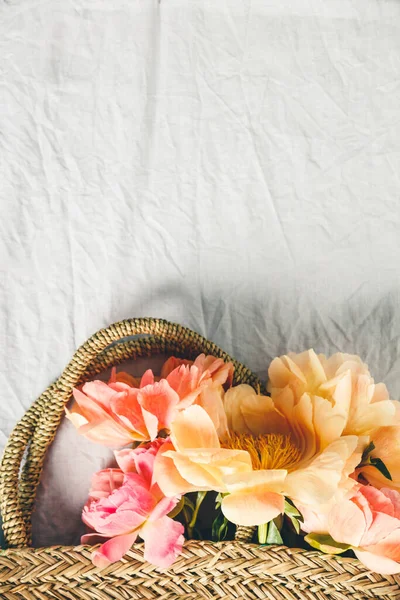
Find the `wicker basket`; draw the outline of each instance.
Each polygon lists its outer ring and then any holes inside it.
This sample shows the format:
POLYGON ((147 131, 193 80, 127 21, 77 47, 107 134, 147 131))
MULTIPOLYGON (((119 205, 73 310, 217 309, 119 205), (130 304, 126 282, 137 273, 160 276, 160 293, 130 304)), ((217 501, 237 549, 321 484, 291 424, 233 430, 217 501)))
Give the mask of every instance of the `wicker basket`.
POLYGON ((128 359, 163 353, 191 358, 202 352, 230 360, 235 364, 235 383, 247 383, 256 387, 260 382, 254 374, 215 345, 191 330, 163 320, 149 319, 131 319, 113 325, 98 332, 80 347, 59 379, 38 398, 15 428, 5 449, 0 470, 0 489, 3 526, 8 549, 0 552, 0 596, 2 600, 64 598, 72 600, 146 599, 173 600, 178 598, 231 600, 235 598, 281 600, 334 600, 378 598, 382 600, 400 599, 400 577, 373 574, 364 568, 357 560, 333 557, 316 552, 283 547, 265 547, 240 541, 216 543, 205 541, 190 541, 185 543, 183 553, 169 570, 161 570, 145 562, 140 544, 134 546, 123 560, 101 571, 91 564, 92 548, 87 546, 67 547, 63 546, 35 549, 31 548, 31 513, 46 451, 54 437, 72 388, 112 365, 128 359), (129 340, 123 338, 140 335, 146 336, 129 340))

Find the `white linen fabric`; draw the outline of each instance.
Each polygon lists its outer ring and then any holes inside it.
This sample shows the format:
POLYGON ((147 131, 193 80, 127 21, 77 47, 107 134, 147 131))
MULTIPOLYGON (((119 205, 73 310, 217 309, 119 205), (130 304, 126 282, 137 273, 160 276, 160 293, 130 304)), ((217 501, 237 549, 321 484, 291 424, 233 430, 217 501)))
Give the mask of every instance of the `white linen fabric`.
MULTIPOLYGON (((361 354, 377 380, 385 380, 393 398, 400 398, 399 228, 400 224, 400 3, 396 0, 108 0, 7 0, 0 5, 1 254, 0 327, 1 335, 0 450, 14 425, 35 398, 59 375, 76 348, 98 329, 120 319, 136 316, 157 316, 182 323, 207 336, 265 378, 270 360, 278 354, 310 348, 329 354, 338 351, 361 354)), ((79 542, 79 514, 88 490, 90 474, 108 462, 110 454, 78 437, 66 423, 49 457, 40 494, 42 504, 35 515, 35 544, 79 542)))

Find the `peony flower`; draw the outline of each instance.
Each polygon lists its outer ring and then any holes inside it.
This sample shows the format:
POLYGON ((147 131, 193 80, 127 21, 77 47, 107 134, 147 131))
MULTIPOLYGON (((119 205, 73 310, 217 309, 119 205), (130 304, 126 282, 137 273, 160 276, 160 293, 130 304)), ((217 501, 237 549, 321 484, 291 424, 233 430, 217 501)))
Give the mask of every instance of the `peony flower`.
POLYGON ((162 378, 158 382, 151 370, 146 371, 140 381, 124 372, 117 373, 114 367, 108 384, 101 381, 95 381, 84 384, 81 390, 73 389, 75 404, 71 410, 65 409, 67 418, 72 422, 79 432, 93 441, 110 446, 124 446, 134 441, 143 442, 155 439, 161 431, 169 431, 171 423, 180 410, 194 403, 203 406, 211 417, 222 436, 226 429, 226 419, 222 404, 223 384, 228 384, 232 379, 233 365, 211 356, 200 355, 194 362, 171 358, 163 365, 162 378))
POLYGON ((386 477, 372 464, 365 465, 357 469, 357 475, 360 475, 372 485, 378 489, 385 488, 390 488, 400 492, 400 464, 399 460, 400 454, 400 426, 389 426, 382 427, 373 432, 371 439, 375 447, 370 454, 370 458, 377 458, 381 459, 391 475, 391 480, 386 477))
POLYGON ((169 429, 172 420, 177 413, 177 408, 180 400, 178 395, 171 387, 165 379, 155 383, 152 371, 148 370, 143 376, 140 383, 140 388, 133 387, 128 383, 126 374, 123 375, 123 381, 117 380, 114 374, 108 384, 101 381, 88 382, 83 385, 82 390, 74 389, 73 394, 76 403, 71 410, 66 409, 66 415, 80 433, 93 441, 109 446, 124 446, 136 441, 143 442, 155 439, 160 431, 169 429))
POLYGON ((171 357, 164 364, 161 373, 161 378, 168 378, 170 374, 179 372, 181 366, 187 367, 186 372, 195 366, 195 369, 191 372, 197 372, 198 381, 210 380, 213 386, 223 385, 227 388, 232 385, 234 370, 232 362, 225 363, 222 359, 209 355, 201 354, 193 361, 171 357))
POLYGON ((230 435, 221 444, 213 422, 201 407, 195 406, 190 407, 178 415, 171 427, 171 444, 164 446, 157 457, 155 465, 155 476, 162 490, 167 495, 197 490, 214 490, 227 494, 222 501, 222 510, 228 520, 240 525, 258 525, 268 522, 284 511, 284 496, 305 504, 318 504, 327 502, 334 495, 341 480, 359 462, 364 444, 359 448, 357 436, 349 436, 333 439, 329 428, 333 427, 327 410, 317 400, 314 404, 309 396, 305 396, 298 405, 293 402, 279 411, 270 397, 257 395, 251 386, 241 385, 231 389, 225 394, 224 403, 230 435), (352 458, 357 449, 357 459, 352 458))
POLYGON ((124 450, 116 453, 117 462, 122 469, 109 469, 101 471, 94 476, 88 502, 83 511, 82 520, 95 532, 82 536, 81 543, 96 543, 100 540, 107 540, 92 554, 92 560, 95 566, 102 568, 121 559, 139 536, 144 540, 144 558, 149 562, 162 568, 170 566, 181 552, 184 540, 183 533, 185 527, 167 516, 180 500, 180 496, 165 498, 153 477, 154 458, 164 441, 159 439, 152 443, 133 450, 124 450))
POLYGON ((163 492, 168 496, 189 492, 213 490, 219 492, 228 491, 222 477, 237 472, 243 474, 251 470, 251 459, 248 453, 242 450, 228 450, 221 447, 215 425, 211 418, 203 408, 197 405, 193 405, 180 413, 172 423, 170 439, 163 446, 157 455, 154 467, 155 478, 163 492))
POLYGON ((366 366, 358 356, 339 353, 335 354, 328 359, 323 355, 317 355, 312 349, 300 354, 291 353, 273 360, 269 369, 269 380, 268 389, 274 399, 281 398, 282 403, 288 398, 300 399, 304 393, 330 403, 336 415, 337 422, 336 429, 342 428, 341 433, 345 435, 368 435, 379 426, 393 425, 396 414, 396 404, 390 400, 386 386, 382 383, 375 384, 366 366))
MULTIPOLYGON (((350 546, 363 564, 373 571, 383 574, 394 574, 400 572, 400 495, 397 491, 385 488, 378 490, 371 486, 359 486, 350 496, 333 505, 320 529, 320 533, 328 533, 335 542, 350 546)), ((313 526, 313 520, 306 520, 303 526, 307 532, 313 526)))

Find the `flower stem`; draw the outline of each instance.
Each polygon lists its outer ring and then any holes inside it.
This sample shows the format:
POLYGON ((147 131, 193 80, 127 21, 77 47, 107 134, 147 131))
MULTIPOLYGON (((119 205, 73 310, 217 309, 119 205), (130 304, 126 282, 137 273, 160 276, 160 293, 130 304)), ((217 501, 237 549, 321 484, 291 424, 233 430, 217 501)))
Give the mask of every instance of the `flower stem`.
POLYGON ((187 528, 188 536, 189 540, 193 538, 193 531, 196 523, 199 510, 202 503, 207 493, 208 492, 198 492, 197 495, 195 509, 193 512, 192 518, 187 528))

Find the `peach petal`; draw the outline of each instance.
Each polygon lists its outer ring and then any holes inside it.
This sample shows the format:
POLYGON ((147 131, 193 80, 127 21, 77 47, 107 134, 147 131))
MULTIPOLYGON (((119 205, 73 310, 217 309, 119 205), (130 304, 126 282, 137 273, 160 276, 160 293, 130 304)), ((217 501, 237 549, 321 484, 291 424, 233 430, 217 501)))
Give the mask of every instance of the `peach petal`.
POLYGON ((213 422, 205 410, 199 406, 193 405, 179 413, 171 425, 171 440, 177 450, 181 451, 192 448, 220 448, 219 439, 213 422))
POLYGON ((154 480, 159 486, 163 493, 168 497, 191 492, 197 491, 195 486, 190 483, 181 476, 171 457, 164 454, 174 449, 171 442, 166 442, 157 455, 154 465, 154 480))
POLYGON ((227 419, 223 403, 223 390, 222 386, 214 387, 206 386, 201 392, 197 399, 196 404, 200 406, 205 410, 212 420, 216 429, 219 439, 222 440, 228 437, 228 430, 227 419))
POLYGON ((262 487, 269 491, 281 494, 284 490, 284 485, 287 474, 287 471, 282 469, 276 470, 262 470, 237 473, 224 477, 224 482, 229 493, 248 492, 254 489, 257 489, 262 487))
POLYGON ((261 525, 270 521, 284 512, 284 497, 280 494, 268 491, 262 486, 256 488, 252 488, 250 492, 245 491, 231 494, 223 498, 221 506, 222 512, 228 520, 238 525, 249 526, 261 525))
POLYGON ((322 453, 318 455, 306 466, 288 474, 285 484, 285 493, 292 499, 302 504, 313 506, 326 503, 335 493, 342 476, 342 473, 348 459, 357 447, 357 436, 348 436, 339 439, 329 445, 322 453))
POLYGON ((243 383, 228 390, 224 396, 224 407, 227 418, 227 421, 229 430, 238 433, 251 433, 250 429, 247 425, 242 412, 242 407, 246 400, 251 404, 256 396, 256 391, 250 386, 243 383))

